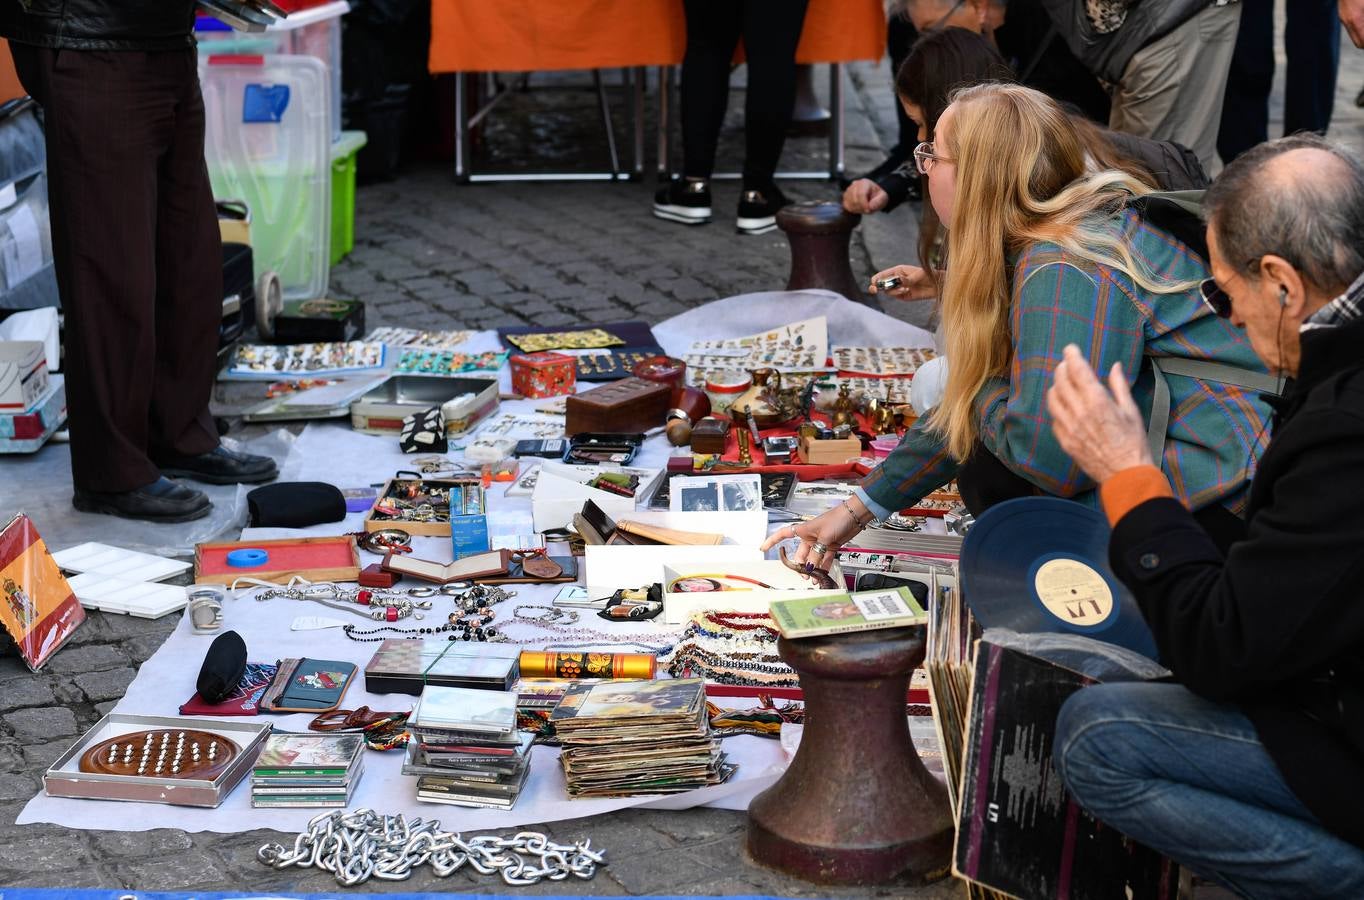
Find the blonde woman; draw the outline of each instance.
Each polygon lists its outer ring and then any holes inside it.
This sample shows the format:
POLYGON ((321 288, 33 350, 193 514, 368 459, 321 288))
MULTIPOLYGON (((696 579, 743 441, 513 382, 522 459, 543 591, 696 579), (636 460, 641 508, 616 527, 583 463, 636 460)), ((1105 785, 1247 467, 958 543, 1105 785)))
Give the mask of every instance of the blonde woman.
MULTIPOLYGON (((1269 410, 1256 392, 1275 387, 1243 335, 1212 311, 1199 294, 1209 274, 1203 256, 1148 220, 1169 204, 1140 202, 1150 188, 1119 171, 1086 172, 1085 148, 1068 116, 1044 94, 1019 86, 986 83, 960 91, 938 121, 934 143, 921 144, 914 153, 951 246, 940 298, 948 371, 942 398, 847 502, 810 521, 777 531, 767 545, 798 537, 796 560, 827 568, 837 550, 869 523, 908 506, 955 477, 972 512, 1017 495, 1051 494, 1095 505, 1095 484, 1060 447, 1052 433, 1044 397, 1064 346, 1075 343, 1098 372, 1119 367, 1148 419, 1155 418, 1150 439, 1178 497, 1224 545, 1238 537, 1246 488, 1264 441, 1269 410)), ((904 265, 884 273, 923 278, 922 271, 904 265)), ((1199 243, 1201 226, 1185 232, 1186 242, 1199 243)))

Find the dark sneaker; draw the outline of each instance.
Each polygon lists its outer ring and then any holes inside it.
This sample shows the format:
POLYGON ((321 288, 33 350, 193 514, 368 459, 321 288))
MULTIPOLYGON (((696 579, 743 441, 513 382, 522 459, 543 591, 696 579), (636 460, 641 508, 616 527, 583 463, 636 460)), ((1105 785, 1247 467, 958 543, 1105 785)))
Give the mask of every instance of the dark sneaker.
POLYGON ((221 446, 198 456, 186 457, 180 456, 162 457, 155 460, 164 475, 187 478, 211 484, 258 483, 274 480, 278 475, 278 469, 274 461, 268 457, 241 453, 221 446))
POLYGON ((712 202, 708 182, 704 180, 683 179, 674 181, 656 193, 653 209, 655 217, 690 225, 704 224, 710 221, 712 214, 712 202))
POLYGON ((774 186, 763 190, 745 190, 741 195, 738 207, 736 225, 738 232, 755 235, 763 234, 776 229, 776 212, 789 203, 787 198, 774 186))
POLYGON ((127 492, 98 492, 75 489, 72 502, 75 509, 84 512, 111 515, 132 519, 169 523, 185 522, 206 516, 212 509, 209 499, 201 492, 162 477, 152 484, 127 492))

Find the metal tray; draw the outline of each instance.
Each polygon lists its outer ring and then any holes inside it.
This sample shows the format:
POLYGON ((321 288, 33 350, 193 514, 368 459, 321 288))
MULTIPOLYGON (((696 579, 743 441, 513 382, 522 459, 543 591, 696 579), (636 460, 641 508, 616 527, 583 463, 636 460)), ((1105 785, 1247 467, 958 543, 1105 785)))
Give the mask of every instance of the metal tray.
POLYGON ((49 767, 43 778, 46 793, 50 796, 147 802, 215 808, 251 770, 262 745, 271 731, 271 725, 229 721, 215 718, 143 716, 111 713, 105 716, 49 767), (218 734, 235 742, 242 749, 230 767, 209 780, 114 775, 81 772, 78 759, 86 749, 104 740, 128 733, 161 728, 172 730, 194 729, 218 734))
POLYGON ((353 428, 371 434, 388 434, 401 432, 403 417, 433 407, 440 407, 446 422, 447 437, 455 437, 466 433, 498 408, 499 400, 499 384, 497 379, 459 376, 394 375, 356 399, 350 406, 353 428), (455 398, 473 393, 472 398, 456 402, 455 398))

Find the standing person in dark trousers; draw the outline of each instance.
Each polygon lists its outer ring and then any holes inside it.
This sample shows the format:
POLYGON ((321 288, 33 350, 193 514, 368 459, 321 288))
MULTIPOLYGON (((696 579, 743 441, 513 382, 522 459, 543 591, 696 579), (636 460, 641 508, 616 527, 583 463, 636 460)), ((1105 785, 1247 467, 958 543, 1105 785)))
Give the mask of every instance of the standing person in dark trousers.
POLYGON ((0 3, 0 35, 8 38, 21 83, 44 109, 53 251, 65 322, 66 366, 75 504, 78 510, 165 522, 185 521, 206 515, 212 508, 205 494, 164 478, 167 473, 213 483, 260 482, 277 476, 274 461, 223 449, 208 406, 215 371, 222 284, 220 237, 204 157, 205 113, 198 80, 192 0, 28 0, 0 3))
MULTIPOLYGON (((1329 127, 1334 101, 1339 59, 1341 23, 1337 0, 1295 0, 1286 4, 1285 51, 1287 56, 1283 135, 1306 131, 1324 135, 1329 127)), ((1242 0, 1243 10, 1227 84, 1217 144, 1218 153, 1226 164, 1253 146, 1268 140, 1269 101, 1275 69, 1274 34, 1274 0, 1242 0)))
POLYGON ((745 111, 745 155, 742 191, 735 224, 741 233, 760 234, 776 229, 775 214, 787 202, 774 180, 795 98, 796 78, 795 54, 809 0, 684 0, 688 40, 681 75, 681 110, 684 178, 657 192, 653 212, 658 217, 687 224, 705 224, 712 216, 709 182, 714 170, 717 143, 728 103, 730 69, 735 50, 742 37, 749 71, 745 111))

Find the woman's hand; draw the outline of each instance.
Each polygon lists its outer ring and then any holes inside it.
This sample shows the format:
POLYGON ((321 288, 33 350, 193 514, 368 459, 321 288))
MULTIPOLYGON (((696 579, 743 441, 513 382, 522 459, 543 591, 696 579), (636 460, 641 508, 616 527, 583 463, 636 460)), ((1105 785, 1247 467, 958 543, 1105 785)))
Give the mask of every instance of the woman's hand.
POLYGON ((1340 19, 1354 45, 1358 48, 1364 47, 1364 0, 1338 0, 1338 10, 1340 19))
POLYGON ((927 271, 921 267, 908 265, 898 265, 882 271, 873 276, 869 290, 871 294, 883 293, 898 300, 922 300, 931 299, 936 296, 937 287, 927 271), (876 286, 876 282, 892 277, 900 277, 900 283, 897 287, 881 292, 876 286))
POLYGON ((1060 445, 1091 478, 1101 483, 1121 471, 1135 466, 1153 464, 1142 415, 1132 398, 1121 364, 1115 364, 1109 375, 1109 390, 1105 390, 1079 349, 1073 344, 1065 347, 1063 360, 1056 368, 1053 386, 1047 391, 1047 407, 1053 419, 1053 429, 1060 445))
POLYGON ((782 528, 771 534, 761 548, 765 552, 786 539, 798 539, 801 543, 791 558, 796 563, 810 562, 817 568, 828 570, 836 559, 835 551, 863 530, 864 524, 872 518, 858 498, 853 497, 810 520, 782 528))
POLYGON ((857 214, 870 214, 884 209, 889 200, 889 195, 875 182, 866 178, 861 178, 852 182, 845 191, 841 202, 846 211, 857 214))

